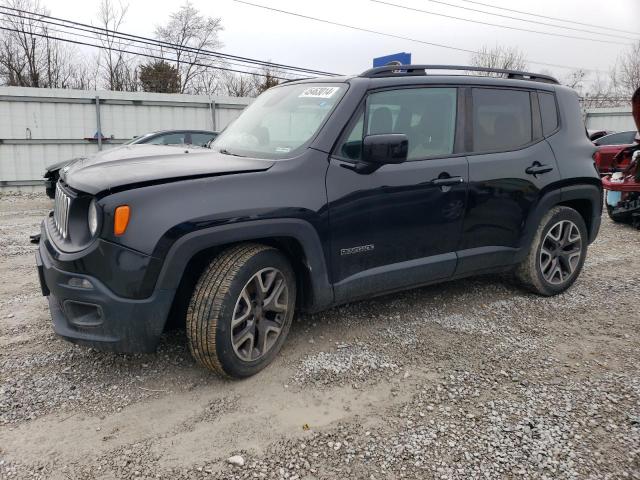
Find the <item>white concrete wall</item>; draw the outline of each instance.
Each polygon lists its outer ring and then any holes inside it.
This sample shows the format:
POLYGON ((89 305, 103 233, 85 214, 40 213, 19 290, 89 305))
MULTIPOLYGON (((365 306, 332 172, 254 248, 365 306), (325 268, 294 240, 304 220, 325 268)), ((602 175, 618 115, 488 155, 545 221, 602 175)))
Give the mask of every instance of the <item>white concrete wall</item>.
POLYGON ((105 149, 150 131, 168 129, 184 129, 221 130, 237 117, 252 99, 231 97, 218 97, 132 92, 88 91, 10 87, 0 87, 0 186, 9 187, 39 182, 47 165, 98 151, 98 144, 85 139, 94 137, 97 131, 96 97, 99 97, 101 130, 104 137, 114 138, 102 144, 105 149))
POLYGON ((636 128, 630 107, 617 107, 615 108, 603 108, 587 109, 585 115, 585 122, 588 130, 601 130, 626 131, 635 130, 636 128))

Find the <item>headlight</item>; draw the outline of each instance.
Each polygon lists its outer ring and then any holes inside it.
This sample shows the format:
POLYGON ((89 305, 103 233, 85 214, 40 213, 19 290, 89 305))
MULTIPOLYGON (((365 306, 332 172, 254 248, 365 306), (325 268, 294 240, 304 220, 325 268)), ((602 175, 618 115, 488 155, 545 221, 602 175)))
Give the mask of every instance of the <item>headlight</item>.
POLYGON ((88 225, 90 233, 92 237, 96 235, 98 231, 98 213, 97 208, 96 201, 97 200, 93 199, 90 204, 88 210, 88 225))

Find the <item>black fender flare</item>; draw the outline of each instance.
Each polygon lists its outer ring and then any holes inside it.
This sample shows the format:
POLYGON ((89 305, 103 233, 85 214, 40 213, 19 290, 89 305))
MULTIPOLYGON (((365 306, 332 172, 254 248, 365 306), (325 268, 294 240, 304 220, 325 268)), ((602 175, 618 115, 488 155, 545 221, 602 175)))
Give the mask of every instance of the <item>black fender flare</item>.
POLYGON ((557 205, 574 200, 588 200, 591 205, 591 220, 589 223, 589 243, 593 242, 597 235, 600 227, 603 195, 601 186, 598 186, 592 183, 580 183, 582 184, 571 185, 552 190, 543 195, 537 203, 535 207, 528 217, 522 237, 520 247, 517 252, 514 259, 515 263, 519 263, 528 253, 533 238, 544 215, 552 208, 557 205))
POLYGON ((589 200, 591 207, 591 220, 588 225, 589 233, 589 243, 593 242, 597 236, 600 228, 603 203, 603 190, 601 182, 598 178, 595 183, 570 185, 562 188, 562 202, 574 200, 589 200))
POLYGON ((316 229, 308 222, 300 219, 268 219, 243 222, 197 230, 186 234, 176 240, 167 253, 156 284, 156 289, 167 290, 177 290, 187 265, 191 258, 198 253, 209 248, 245 241, 256 241, 265 240, 276 237, 290 237, 298 241, 302 247, 306 258, 305 267, 309 270, 311 281, 311 296, 307 309, 315 311, 326 307, 332 304, 334 299, 332 286, 329 281, 329 276, 322 244, 316 229))

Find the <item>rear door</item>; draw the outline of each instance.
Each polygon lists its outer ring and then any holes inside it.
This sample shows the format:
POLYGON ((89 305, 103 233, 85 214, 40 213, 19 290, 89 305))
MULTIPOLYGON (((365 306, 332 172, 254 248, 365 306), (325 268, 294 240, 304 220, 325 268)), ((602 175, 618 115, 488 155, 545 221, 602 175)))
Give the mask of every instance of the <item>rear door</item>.
POLYGON ((476 87, 470 89, 471 121, 468 143, 469 187, 460 251, 456 275, 512 263, 514 255, 520 247, 527 219, 547 187, 560 179, 554 154, 544 138, 554 134, 559 126, 555 98, 552 93, 531 91, 524 89, 476 87), (544 133, 542 128, 541 104, 546 118, 544 133))

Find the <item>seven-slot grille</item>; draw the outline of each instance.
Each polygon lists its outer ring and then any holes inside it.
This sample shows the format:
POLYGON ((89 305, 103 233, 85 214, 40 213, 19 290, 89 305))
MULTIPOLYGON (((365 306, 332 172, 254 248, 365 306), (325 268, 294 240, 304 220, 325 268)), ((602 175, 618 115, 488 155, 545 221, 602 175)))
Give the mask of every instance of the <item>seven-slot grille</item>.
POLYGON ((71 201, 71 198, 57 183, 56 188, 54 210, 54 223, 56 228, 63 239, 66 239, 68 235, 68 229, 69 213, 71 201))

